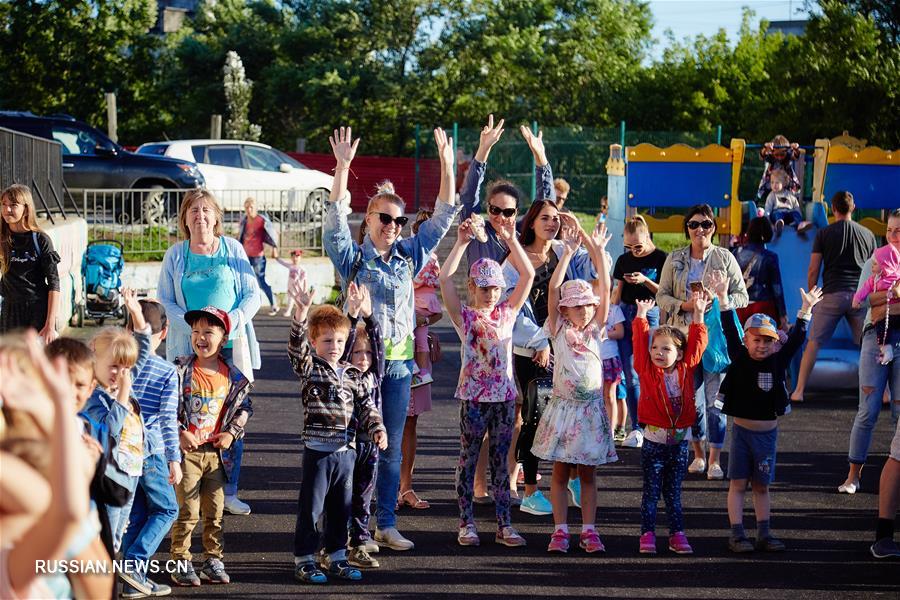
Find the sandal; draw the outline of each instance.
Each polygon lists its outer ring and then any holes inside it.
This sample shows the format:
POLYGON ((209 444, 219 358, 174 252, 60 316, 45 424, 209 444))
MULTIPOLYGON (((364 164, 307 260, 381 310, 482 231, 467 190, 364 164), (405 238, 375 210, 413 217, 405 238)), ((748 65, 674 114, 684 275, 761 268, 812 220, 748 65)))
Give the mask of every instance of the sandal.
POLYGON ((408 506, 414 509, 426 509, 430 508, 429 502, 418 497, 415 491, 410 489, 400 494, 397 507, 408 506))

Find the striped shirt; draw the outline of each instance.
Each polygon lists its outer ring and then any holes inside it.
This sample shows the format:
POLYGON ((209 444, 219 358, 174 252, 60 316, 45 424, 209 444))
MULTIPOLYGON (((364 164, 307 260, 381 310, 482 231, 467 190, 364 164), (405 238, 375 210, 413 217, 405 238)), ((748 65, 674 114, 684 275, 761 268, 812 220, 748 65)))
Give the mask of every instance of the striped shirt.
POLYGON ((132 395, 139 400, 148 435, 149 454, 165 454, 167 462, 181 462, 177 414, 179 382, 176 367, 153 353, 133 382, 132 395))

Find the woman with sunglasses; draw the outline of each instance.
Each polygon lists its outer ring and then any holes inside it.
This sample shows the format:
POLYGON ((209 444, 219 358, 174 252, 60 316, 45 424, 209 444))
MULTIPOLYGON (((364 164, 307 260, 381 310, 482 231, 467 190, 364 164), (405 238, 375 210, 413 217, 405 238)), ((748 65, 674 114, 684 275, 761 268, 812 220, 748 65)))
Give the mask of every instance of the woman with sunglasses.
MULTIPOLYGON (((735 308, 744 308, 748 303, 748 295, 741 270, 735 258, 727 249, 715 245, 712 241, 717 229, 714 211, 707 203, 689 207, 684 220, 684 234, 691 243, 686 247, 674 251, 666 258, 656 297, 657 303, 666 316, 666 323, 686 330, 692 319, 692 288, 705 294, 712 301, 711 282, 722 276, 728 281, 729 304, 735 308)), ((709 479, 724 479, 724 473, 720 465, 720 453, 725 441, 727 425, 726 417, 715 404, 724 373, 710 371, 705 367, 696 371, 696 421, 692 429, 693 437, 692 444, 695 458, 688 469, 689 474, 706 472, 709 479), (705 458, 702 442, 709 437, 709 462, 705 458), (698 392, 702 385, 703 393, 698 392)), ((717 333, 711 330, 709 334, 711 339, 717 333)), ((711 352, 712 343, 706 352, 711 352)))
POLYGON ((360 140, 353 140, 350 128, 340 127, 330 139, 336 162, 334 181, 326 208, 323 239, 325 249, 346 288, 352 280, 368 288, 373 303, 373 314, 383 334, 385 349, 385 371, 381 386, 383 420, 388 434, 388 449, 380 453, 376 486, 377 501, 375 542, 395 550, 410 550, 415 546, 396 529, 396 509, 399 487, 402 439, 410 398, 414 351, 415 310, 412 278, 425 267, 432 253, 449 229, 456 215, 452 140, 440 128, 433 130, 441 166, 441 183, 433 217, 421 224, 417 235, 400 239, 401 230, 408 220, 404 215, 405 204, 401 198, 391 191, 383 189, 370 199, 365 220, 368 234, 361 245, 352 239, 347 219, 347 188, 348 174, 360 140))
MULTIPOLYGON (((625 221, 623 239, 625 252, 617 259, 613 272, 613 277, 616 283, 612 298, 612 303, 621 305, 625 318, 625 336, 618 342, 620 358, 623 366, 623 377, 626 390, 626 406, 631 419, 632 430, 621 444, 626 447, 641 448, 643 443, 643 436, 637 422, 637 407, 640 394, 640 385, 637 373, 633 365, 632 322, 637 312, 637 300, 654 300, 658 291, 661 274, 667 257, 666 253, 656 247, 651 239, 648 224, 640 214, 625 221)), ((650 327, 657 327, 659 323, 659 308, 655 306, 646 313, 650 327)))

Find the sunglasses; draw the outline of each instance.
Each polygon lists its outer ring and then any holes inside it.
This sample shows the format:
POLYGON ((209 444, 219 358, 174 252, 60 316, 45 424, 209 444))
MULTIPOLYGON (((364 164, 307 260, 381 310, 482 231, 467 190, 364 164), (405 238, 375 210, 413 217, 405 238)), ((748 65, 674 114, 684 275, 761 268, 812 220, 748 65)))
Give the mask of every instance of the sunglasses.
POLYGON ((644 248, 642 244, 637 244, 635 245, 624 245, 624 249, 625 251, 634 253, 635 252, 641 252, 644 248))
POLYGON ((698 227, 707 230, 712 229, 714 225, 714 222, 710 220, 698 221, 691 220, 693 221, 688 221, 687 226, 690 230, 694 230, 698 228, 698 227))
POLYGON ((498 207, 493 205, 489 205, 488 210, 491 215, 497 216, 502 214, 504 217, 509 218, 513 217, 517 212, 517 208, 510 208, 502 209, 498 207))
POLYGON ((378 215, 379 219, 382 224, 386 226, 392 223, 396 223, 401 228, 407 224, 409 220, 407 217, 403 216, 393 217, 389 214, 380 212, 376 212, 372 214, 378 215))

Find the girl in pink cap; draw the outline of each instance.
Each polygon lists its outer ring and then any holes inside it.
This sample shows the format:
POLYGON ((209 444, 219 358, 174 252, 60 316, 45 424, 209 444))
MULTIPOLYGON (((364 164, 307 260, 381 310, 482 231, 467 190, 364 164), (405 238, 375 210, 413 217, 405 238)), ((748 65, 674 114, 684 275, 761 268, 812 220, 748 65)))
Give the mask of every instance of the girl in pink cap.
POLYGON ((552 394, 545 407, 536 432, 532 453, 542 459, 554 461, 551 488, 551 499, 555 524, 548 552, 567 552, 569 547, 567 487, 570 469, 574 464, 581 482, 581 506, 583 525, 579 546, 589 553, 604 552, 605 548, 595 527, 597 501, 595 466, 617 461, 610 422, 604 405, 601 343, 606 336, 605 327, 609 303, 609 273, 604 249, 610 238, 602 221, 590 237, 577 225, 564 227, 562 233, 565 249, 551 279, 546 326, 551 337, 555 355, 552 394), (587 247, 598 277, 593 283, 577 279, 563 282, 569 262, 582 243, 587 247))
POLYGON ((507 460, 514 425, 516 392, 512 369, 512 335, 516 317, 526 300, 534 277, 534 269, 516 238, 513 219, 496 232, 509 249, 509 260, 519 274, 519 279, 508 299, 499 302, 506 287, 502 269, 494 259, 480 258, 471 264, 468 282, 470 305, 462 304, 455 288, 453 277, 468 246, 475 235, 471 217, 459 225, 457 241, 447 258, 439 279, 446 310, 461 340, 463 352, 459 380, 455 395, 460 402, 460 456, 456 472, 456 485, 459 501, 459 519, 458 544, 465 546, 476 546, 480 544, 473 513, 475 469, 485 432, 489 433, 489 459, 497 523, 496 543, 512 547, 525 546, 525 541, 511 525, 509 474, 507 460))

